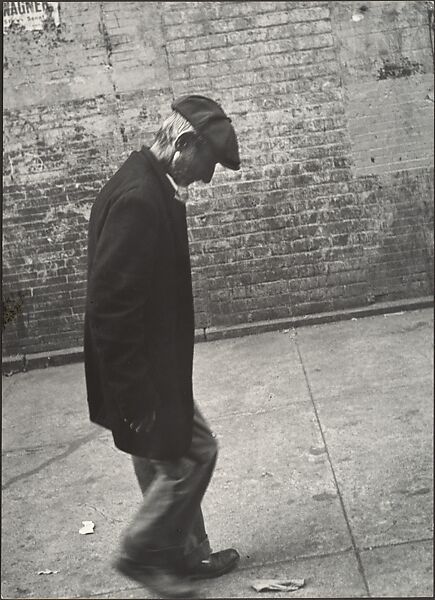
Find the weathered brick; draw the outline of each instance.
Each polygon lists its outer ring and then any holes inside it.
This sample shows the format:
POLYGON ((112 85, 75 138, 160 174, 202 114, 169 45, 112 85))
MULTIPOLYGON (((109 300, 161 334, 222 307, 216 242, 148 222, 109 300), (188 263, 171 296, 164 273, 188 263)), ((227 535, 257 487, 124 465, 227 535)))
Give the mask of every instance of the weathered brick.
POLYGON ((86 284, 86 230, 90 207, 100 188, 134 148, 150 142, 162 118, 168 114, 172 95, 193 92, 214 96, 228 112, 239 135, 243 169, 235 174, 218 167, 212 185, 190 187, 188 211, 197 327, 224 325, 365 305, 370 298, 392 299, 430 293, 433 285, 433 221, 432 59, 426 25, 416 7, 397 2, 374 3, 364 30, 351 19, 353 2, 207 2, 123 3, 84 3, 80 12, 75 3, 64 3, 65 41, 60 41, 47 32, 36 38, 17 32, 5 38, 4 182, 3 193, 4 211, 3 268, 4 296, 21 299, 22 311, 3 333, 5 354, 36 352, 81 345, 86 284), (418 72, 401 77, 380 79, 380 67, 388 59, 404 72, 395 48, 400 41, 402 54, 418 72))

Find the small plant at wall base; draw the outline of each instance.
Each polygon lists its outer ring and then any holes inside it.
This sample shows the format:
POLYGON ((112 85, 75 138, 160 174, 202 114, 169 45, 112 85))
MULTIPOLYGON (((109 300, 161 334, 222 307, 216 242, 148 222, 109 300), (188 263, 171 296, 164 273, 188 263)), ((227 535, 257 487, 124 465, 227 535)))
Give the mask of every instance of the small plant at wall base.
POLYGON ((407 57, 401 57, 399 62, 384 61, 384 66, 379 70, 378 75, 379 80, 391 78, 395 78, 406 77, 416 74, 424 72, 423 67, 420 63, 410 61, 407 57))
POLYGON ((7 324, 13 322, 22 310, 23 302, 23 298, 20 296, 18 299, 2 298, 2 330, 4 330, 7 324))

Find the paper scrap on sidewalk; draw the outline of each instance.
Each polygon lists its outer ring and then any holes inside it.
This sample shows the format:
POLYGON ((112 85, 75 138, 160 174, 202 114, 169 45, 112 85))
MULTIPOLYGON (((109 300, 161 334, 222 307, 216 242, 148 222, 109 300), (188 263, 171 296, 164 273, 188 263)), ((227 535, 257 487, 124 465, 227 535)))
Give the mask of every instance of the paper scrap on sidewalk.
POLYGON ((258 592, 269 591, 275 591, 290 592, 295 591, 301 588, 305 585, 305 579, 265 579, 263 580, 257 580, 252 583, 252 587, 258 592))
POLYGON ((83 526, 79 531, 79 533, 85 535, 94 533, 94 529, 95 525, 92 521, 82 521, 83 526))
POLYGON ((46 570, 42 570, 38 571, 38 575, 42 575, 41 574, 45 575, 52 574, 56 574, 60 572, 56 570, 55 571, 48 569, 44 569, 46 570))

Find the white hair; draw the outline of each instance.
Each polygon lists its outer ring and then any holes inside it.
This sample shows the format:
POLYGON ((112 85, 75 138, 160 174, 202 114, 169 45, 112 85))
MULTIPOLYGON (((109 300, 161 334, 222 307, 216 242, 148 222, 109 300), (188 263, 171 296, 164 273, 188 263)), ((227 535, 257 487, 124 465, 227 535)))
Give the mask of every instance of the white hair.
POLYGON ((171 115, 163 122, 157 133, 151 150, 158 159, 169 164, 175 151, 175 144, 178 138, 183 134, 187 132, 195 132, 195 130, 188 120, 176 111, 173 111, 171 115))

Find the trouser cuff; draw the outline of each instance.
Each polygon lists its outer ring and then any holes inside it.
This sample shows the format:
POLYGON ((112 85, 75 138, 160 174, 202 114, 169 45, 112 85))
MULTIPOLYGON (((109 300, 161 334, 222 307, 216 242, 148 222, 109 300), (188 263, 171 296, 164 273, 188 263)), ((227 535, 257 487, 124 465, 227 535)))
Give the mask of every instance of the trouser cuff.
POLYGON ((196 544, 192 547, 188 547, 185 551, 184 556, 184 562, 188 568, 193 567, 199 563, 203 560, 208 559, 212 551, 207 535, 201 542, 196 544))
POLYGON ((125 544, 122 549, 122 553, 132 561, 145 566, 167 568, 175 568, 184 562, 184 547, 170 547, 162 549, 151 550, 147 549, 140 551, 134 550, 125 544))

